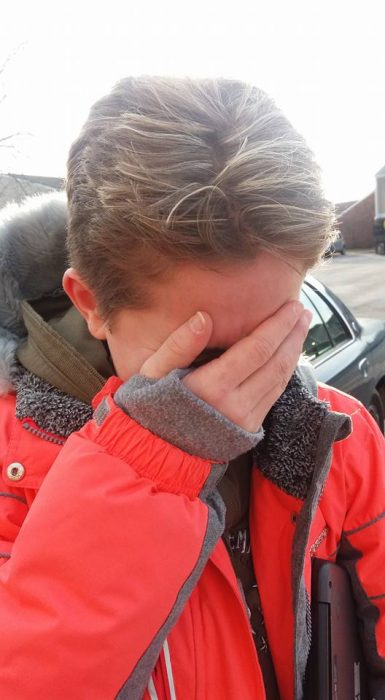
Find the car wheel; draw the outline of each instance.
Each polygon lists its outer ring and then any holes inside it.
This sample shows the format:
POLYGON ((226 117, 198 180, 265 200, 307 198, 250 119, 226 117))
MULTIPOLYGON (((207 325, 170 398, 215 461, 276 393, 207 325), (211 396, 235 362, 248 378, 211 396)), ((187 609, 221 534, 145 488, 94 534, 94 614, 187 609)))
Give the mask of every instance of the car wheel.
POLYGON ((376 389, 371 398, 370 403, 368 407, 369 412, 379 426, 382 432, 384 433, 384 428, 385 410, 380 393, 376 389))
POLYGON ((346 249, 344 248, 342 248, 340 252, 341 252, 341 255, 345 255, 346 253, 346 249))

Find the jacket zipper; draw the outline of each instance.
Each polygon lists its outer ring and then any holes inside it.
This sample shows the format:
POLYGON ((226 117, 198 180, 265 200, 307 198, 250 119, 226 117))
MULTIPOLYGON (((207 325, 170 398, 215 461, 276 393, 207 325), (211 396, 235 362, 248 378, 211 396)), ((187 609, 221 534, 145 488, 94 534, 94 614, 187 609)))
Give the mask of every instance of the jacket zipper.
POLYGON ((310 550, 310 556, 313 557, 320 546, 329 533, 329 529, 326 525, 315 541, 311 546, 309 552, 310 550))

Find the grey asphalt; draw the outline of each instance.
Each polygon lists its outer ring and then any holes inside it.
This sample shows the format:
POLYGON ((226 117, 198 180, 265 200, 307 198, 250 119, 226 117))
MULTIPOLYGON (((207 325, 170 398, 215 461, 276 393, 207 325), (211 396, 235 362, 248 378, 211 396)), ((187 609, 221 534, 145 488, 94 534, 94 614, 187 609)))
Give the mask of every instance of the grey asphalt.
POLYGON ((346 304, 356 316, 363 316, 377 318, 385 320, 385 256, 377 255, 372 251, 347 251, 345 256, 337 254, 312 270, 311 274, 334 291, 346 304))

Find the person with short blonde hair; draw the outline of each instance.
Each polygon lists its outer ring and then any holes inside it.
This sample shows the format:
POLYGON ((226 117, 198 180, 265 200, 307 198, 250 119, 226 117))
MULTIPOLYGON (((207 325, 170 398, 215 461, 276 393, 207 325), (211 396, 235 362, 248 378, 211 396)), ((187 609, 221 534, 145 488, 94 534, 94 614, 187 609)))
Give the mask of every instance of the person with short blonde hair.
POLYGON ((206 263, 249 260, 262 250, 281 257, 291 256, 309 269, 319 260, 332 238, 332 209, 321 188, 319 169, 308 146, 271 99, 261 90, 236 81, 151 78, 141 77, 122 80, 111 93, 97 102, 69 154, 67 184, 69 207, 68 245, 72 263, 94 290, 101 308, 108 314, 119 308, 140 304, 145 277, 155 278, 179 262, 193 261, 206 263), (100 278, 99 256, 103 258, 107 274, 100 278))
POLYGON ((320 259, 333 238, 333 211, 322 190, 319 170, 306 143, 267 94, 240 81, 141 77, 124 79, 94 105, 68 159, 67 196, 44 196, 4 211, 0 225, 0 450, 3 467, 0 488, 0 671, 2 700, 49 698, 57 700, 165 700, 300 700, 315 697, 307 677, 312 631, 310 607, 312 556, 336 562, 350 572, 373 698, 385 698, 385 600, 381 575, 385 562, 385 453, 383 436, 359 401, 326 386, 318 386, 309 367, 299 361, 311 316, 299 300, 304 274, 320 259))

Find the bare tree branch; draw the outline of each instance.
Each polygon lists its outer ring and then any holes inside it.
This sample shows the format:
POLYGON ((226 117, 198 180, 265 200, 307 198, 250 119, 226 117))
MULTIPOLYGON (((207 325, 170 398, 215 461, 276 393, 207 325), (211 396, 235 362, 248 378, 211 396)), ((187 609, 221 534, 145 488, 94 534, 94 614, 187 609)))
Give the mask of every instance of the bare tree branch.
POLYGON ((24 42, 22 42, 12 51, 10 53, 5 59, 0 67, 0 76, 4 73, 8 65, 15 56, 22 50, 23 50, 27 43, 25 40, 24 42))
MULTIPOLYGON (((4 147, 3 144, 3 142, 7 141, 14 138, 22 135, 21 132, 16 132, 3 137, 0 137, 0 147, 4 147)), ((12 147, 10 146, 5 146, 8 147, 12 147)))
MULTIPOLYGON (((0 135, 0 149, 7 149, 17 151, 13 142, 16 139, 23 135, 19 132, 15 132, 4 135, 0 135)), ((6 70, 8 65, 11 61, 25 46, 27 42, 22 42, 12 51, 8 55, 0 67, 0 76, 1 82, 6 70)), ((4 93, 0 95, 0 106, 5 102, 7 95, 1 86, 1 92, 4 93)))

